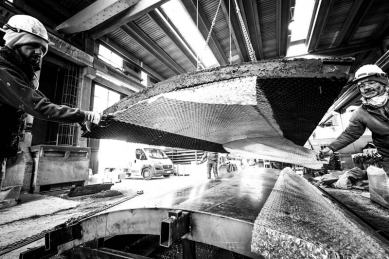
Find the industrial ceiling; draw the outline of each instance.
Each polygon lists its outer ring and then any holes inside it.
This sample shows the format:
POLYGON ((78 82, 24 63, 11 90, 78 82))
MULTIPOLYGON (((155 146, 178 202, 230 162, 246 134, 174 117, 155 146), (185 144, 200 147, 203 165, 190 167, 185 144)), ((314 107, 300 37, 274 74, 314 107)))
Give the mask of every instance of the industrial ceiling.
MULTIPOLYGON (((180 34, 169 20, 161 6, 169 0, 60 0, 56 1, 44 0, 14 0, 12 4, 2 1, 1 5, 23 11, 40 18, 45 25, 53 29, 66 40, 76 43, 87 37, 91 38, 118 52, 128 60, 143 65, 145 71, 159 81, 181 74, 195 70, 197 66, 196 61, 180 34)), ((304 42, 310 55, 334 57, 356 57, 352 71, 364 64, 376 62, 386 51, 388 43, 389 11, 389 1, 383 0, 310 0, 315 2, 308 34, 304 42)), ((288 47, 301 42, 290 42, 291 32, 288 27, 293 15, 294 0, 236 0, 238 6, 257 60, 281 58, 286 56, 288 47)), ((236 11, 235 0, 221 0, 219 9, 209 41, 209 46, 221 66, 229 63, 230 49, 235 58, 232 63, 237 64, 250 61, 249 51, 247 46, 239 17, 236 11), (231 32, 228 24, 231 20, 231 32)), ((180 0, 199 29, 205 39, 208 34, 220 0, 180 0)), ((382 68, 387 69, 387 64, 382 68)))

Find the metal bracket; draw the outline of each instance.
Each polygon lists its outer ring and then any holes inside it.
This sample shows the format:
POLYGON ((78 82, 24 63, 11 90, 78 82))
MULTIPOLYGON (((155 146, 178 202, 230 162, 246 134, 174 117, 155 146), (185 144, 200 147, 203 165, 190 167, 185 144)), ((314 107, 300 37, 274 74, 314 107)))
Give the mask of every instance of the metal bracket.
POLYGON ((175 210, 173 211, 169 211, 168 215, 169 217, 163 220, 161 223, 160 246, 166 247, 170 247, 176 240, 180 238, 187 233, 190 232, 190 223, 189 212, 183 212, 180 210, 175 210))

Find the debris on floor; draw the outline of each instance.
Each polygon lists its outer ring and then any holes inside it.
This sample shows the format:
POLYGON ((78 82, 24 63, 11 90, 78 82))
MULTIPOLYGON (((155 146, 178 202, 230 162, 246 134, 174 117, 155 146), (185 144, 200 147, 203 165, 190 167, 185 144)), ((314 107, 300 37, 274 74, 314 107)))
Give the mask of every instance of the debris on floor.
POLYGON ((69 197, 73 197, 87 195, 98 193, 104 191, 110 190, 113 184, 111 183, 104 183, 100 184, 96 184, 83 186, 76 186, 71 188, 68 194, 69 197))
POLYGON ((366 174, 366 170, 362 170, 357 167, 351 169, 342 171, 333 170, 329 170, 329 173, 324 175, 313 178, 317 186, 323 185, 335 188, 342 189, 349 189, 353 188, 363 190, 369 190, 369 183, 366 174))

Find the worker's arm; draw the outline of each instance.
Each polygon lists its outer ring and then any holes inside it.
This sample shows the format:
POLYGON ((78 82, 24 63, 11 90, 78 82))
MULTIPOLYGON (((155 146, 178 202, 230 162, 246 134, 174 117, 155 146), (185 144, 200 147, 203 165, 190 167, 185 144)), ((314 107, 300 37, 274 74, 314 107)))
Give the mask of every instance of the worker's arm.
POLYGON ((359 117, 357 112, 354 112, 351 118, 349 125, 341 135, 328 146, 328 148, 334 152, 343 148, 354 142, 361 137, 364 133, 366 129, 366 124, 359 117))
POLYGON ((23 111, 39 119, 45 120, 74 123, 75 122, 84 122, 86 118, 86 113, 77 108, 73 108, 63 105, 57 105, 52 103, 39 91, 30 88, 19 74, 19 73, 11 69, 0 67, 0 100, 7 104, 23 111))

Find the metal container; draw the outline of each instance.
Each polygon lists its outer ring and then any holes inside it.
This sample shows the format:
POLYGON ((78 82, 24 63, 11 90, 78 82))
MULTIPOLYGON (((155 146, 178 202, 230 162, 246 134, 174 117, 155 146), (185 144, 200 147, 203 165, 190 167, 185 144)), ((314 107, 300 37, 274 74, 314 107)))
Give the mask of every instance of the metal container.
POLYGON ((51 191, 57 189, 67 188, 73 185, 79 185, 83 186, 86 180, 88 180, 88 172, 90 161, 90 155, 91 151, 90 148, 80 147, 57 146, 45 145, 31 146, 31 153, 34 160, 34 171, 32 177, 30 192, 36 193, 44 191, 51 191))

